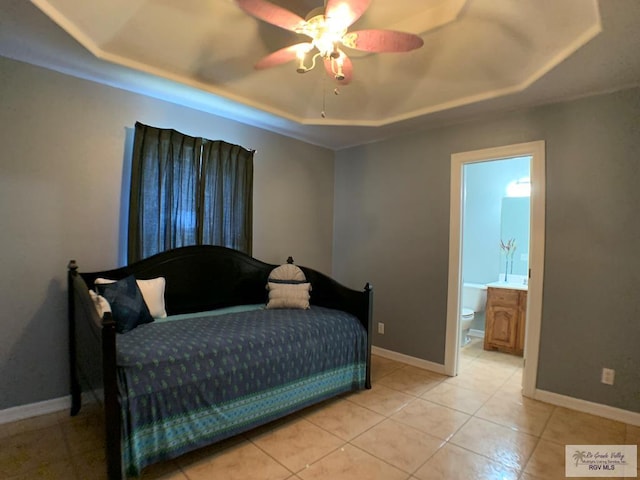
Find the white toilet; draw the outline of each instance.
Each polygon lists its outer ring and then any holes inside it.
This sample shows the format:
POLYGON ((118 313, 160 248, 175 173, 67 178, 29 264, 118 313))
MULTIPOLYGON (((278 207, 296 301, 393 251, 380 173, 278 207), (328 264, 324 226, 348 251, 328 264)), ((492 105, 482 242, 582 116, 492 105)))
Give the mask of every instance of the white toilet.
POLYGON ((462 290, 462 307, 460 317, 460 346, 466 345, 470 340, 468 335, 471 324, 474 319, 476 313, 484 311, 486 304, 486 296, 487 288, 485 284, 468 283, 464 283, 462 290))

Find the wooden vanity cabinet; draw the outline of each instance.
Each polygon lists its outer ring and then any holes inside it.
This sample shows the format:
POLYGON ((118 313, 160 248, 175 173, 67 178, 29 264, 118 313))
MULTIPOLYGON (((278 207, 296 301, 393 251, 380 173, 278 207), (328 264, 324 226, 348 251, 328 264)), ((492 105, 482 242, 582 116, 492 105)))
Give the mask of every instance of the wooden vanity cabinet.
POLYGON ((523 356, 524 344, 524 337, 526 321, 527 291, 523 290, 505 288, 487 287, 486 319, 484 343, 484 350, 494 350, 523 356))

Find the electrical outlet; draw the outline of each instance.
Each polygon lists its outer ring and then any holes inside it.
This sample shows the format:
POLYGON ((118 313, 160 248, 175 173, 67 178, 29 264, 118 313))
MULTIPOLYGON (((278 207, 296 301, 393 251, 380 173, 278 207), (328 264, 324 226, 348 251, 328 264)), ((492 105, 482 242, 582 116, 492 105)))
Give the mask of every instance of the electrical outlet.
POLYGON ((615 370, 607 368, 603 368, 602 371, 601 377, 601 381, 603 384, 612 385, 614 384, 615 376, 615 370))
POLYGON ((385 332, 385 327, 384 323, 380 322, 378 322, 378 333, 380 334, 384 334, 385 332))

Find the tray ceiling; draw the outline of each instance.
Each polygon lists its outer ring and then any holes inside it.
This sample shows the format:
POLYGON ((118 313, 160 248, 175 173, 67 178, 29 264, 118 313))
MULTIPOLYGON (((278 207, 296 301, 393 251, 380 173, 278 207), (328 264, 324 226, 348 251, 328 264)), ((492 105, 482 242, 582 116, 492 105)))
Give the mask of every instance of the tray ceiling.
MULTIPOLYGON (((252 67, 260 58, 276 50, 301 41, 299 36, 249 16, 230 0, 33 0, 28 15, 51 24, 68 38, 53 43, 76 51, 67 58, 51 52, 48 63, 57 63, 59 70, 73 71, 84 65, 84 76, 120 86, 217 113, 235 111, 239 119, 288 134, 337 149, 421 124, 428 118, 447 120, 447 112, 474 111, 473 106, 524 92, 605 32, 597 0, 420 0, 375 0, 351 29, 385 28, 409 32, 422 36, 425 46, 409 53, 379 54, 348 51, 353 62, 354 80, 350 85, 340 87, 319 67, 305 74, 296 74, 294 62, 259 71, 252 67), (353 131, 355 142, 341 137, 338 128, 353 131), (367 137, 363 132, 379 130, 378 134, 367 137)), ((320 3, 307 0, 271 0, 303 17, 320 3)), ((17 0, 7 0, 15 5, 14 20, 25 21, 27 7, 19 7, 17 0)), ((639 14, 633 1, 610 2, 639 14)), ((23 31, 34 37, 34 25, 23 31)), ((510 104, 504 101, 492 102, 503 108, 510 104)), ((617 78, 618 83, 631 83, 629 78, 617 78)), ((638 72, 637 60, 632 73, 638 72)))

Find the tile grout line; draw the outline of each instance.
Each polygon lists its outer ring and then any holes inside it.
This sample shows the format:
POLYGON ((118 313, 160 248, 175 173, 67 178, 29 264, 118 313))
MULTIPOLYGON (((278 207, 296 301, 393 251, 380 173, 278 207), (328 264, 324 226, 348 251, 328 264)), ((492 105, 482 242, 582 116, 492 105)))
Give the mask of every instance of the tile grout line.
POLYGON ((523 467, 519 477, 520 478, 525 475, 526 469, 534 454, 536 450, 540 444, 543 439, 543 435, 547 427, 556 408, 557 407, 553 406, 552 410, 544 424, 543 428, 542 428, 535 444, 523 467))

